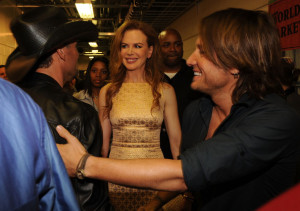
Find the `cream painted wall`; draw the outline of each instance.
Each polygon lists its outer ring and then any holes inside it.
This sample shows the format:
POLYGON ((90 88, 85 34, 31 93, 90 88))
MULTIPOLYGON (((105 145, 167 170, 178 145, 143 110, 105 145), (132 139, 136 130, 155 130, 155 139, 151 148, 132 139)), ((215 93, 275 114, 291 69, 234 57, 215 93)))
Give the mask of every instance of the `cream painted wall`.
POLYGON ((17 46, 16 42, 10 30, 9 25, 11 21, 12 18, 16 16, 20 13, 19 9, 11 7, 7 8, 8 7, 2 7, 2 5, 8 5, 12 3, 8 0, 3 0, 1 1, 0 2, 0 64, 5 64, 6 60, 9 55, 17 46))
POLYGON ((241 8, 255 10, 261 10, 268 11, 268 0, 202 0, 192 8, 186 13, 178 19, 171 24, 170 27, 177 29, 180 33, 182 37, 183 41, 184 54, 183 56, 186 60, 193 51, 194 51, 195 47, 195 42, 197 38, 198 31, 198 27, 201 19, 206 16, 216 11, 232 7, 237 8, 241 8))

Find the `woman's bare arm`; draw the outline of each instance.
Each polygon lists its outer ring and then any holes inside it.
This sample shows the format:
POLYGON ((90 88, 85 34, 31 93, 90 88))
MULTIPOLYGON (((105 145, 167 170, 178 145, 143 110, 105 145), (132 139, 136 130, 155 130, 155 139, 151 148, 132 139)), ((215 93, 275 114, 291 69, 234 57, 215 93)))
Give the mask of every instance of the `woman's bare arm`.
POLYGON ((104 116, 104 114, 106 106, 106 91, 108 86, 104 86, 100 91, 99 96, 99 109, 98 107, 99 113, 99 117, 101 125, 102 130, 103 142, 101 153, 102 157, 108 157, 109 149, 110 145, 111 133, 111 123, 108 117, 104 116))
POLYGON ((175 92, 172 86, 168 84, 165 83, 163 87, 164 97, 165 101, 164 110, 164 120, 168 135, 170 144, 171 151, 172 153, 173 159, 177 159, 180 153, 181 135, 182 137, 181 130, 178 114, 177 103, 175 92))

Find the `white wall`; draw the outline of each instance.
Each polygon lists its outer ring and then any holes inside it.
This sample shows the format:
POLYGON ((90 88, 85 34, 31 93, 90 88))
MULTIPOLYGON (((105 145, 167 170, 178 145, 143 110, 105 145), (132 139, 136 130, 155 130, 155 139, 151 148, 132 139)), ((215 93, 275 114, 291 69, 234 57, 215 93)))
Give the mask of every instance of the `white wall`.
POLYGON ((198 27, 200 22, 202 18, 216 11, 232 7, 237 8, 241 8, 255 10, 261 10, 268 11, 268 0, 202 0, 182 16, 171 24, 170 27, 177 29, 180 33, 182 37, 183 41, 184 54, 183 58, 187 59, 190 54, 194 51, 195 47, 195 42, 197 38, 198 32, 198 27))

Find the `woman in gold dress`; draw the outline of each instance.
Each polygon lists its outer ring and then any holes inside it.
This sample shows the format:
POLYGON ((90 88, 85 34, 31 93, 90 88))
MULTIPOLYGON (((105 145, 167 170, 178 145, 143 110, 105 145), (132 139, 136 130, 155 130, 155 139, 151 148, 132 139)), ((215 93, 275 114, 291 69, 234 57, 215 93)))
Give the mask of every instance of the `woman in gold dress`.
MULTIPOLYGON (((160 134, 161 124, 163 120, 165 121, 173 157, 175 160, 179 154, 179 150, 181 138, 181 133, 180 124, 178 118, 177 104, 174 89, 168 84, 163 82, 163 75, 159 68, 161 63, 158 40, 155 30, 150 26, 142 22, 132 20, 126 22, 117 29, 115 37, 111 46, 110 68, 111 74, 111 83, 103 87, 100 92, 99 99, 99 114, 103 135, 103 139, 102 156, 119 159, 148 158, 164 158, 160 146, 160 134), (113 139, 110 145, 111 135, 111 131, 113 139)), ((135 210, 151 201, 157 193, 156 191, 132 188, 109 183, 109 193, 111 201, 116 210, 135 210)))

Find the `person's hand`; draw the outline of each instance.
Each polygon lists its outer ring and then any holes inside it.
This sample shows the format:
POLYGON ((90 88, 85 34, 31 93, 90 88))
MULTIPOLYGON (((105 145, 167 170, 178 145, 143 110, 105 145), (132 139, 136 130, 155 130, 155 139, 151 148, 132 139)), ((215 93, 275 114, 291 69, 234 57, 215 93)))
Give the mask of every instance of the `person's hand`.
POLYGON ((83 146, 78 140, 78 139, 69 133, 63 126, 59 125, 56 128, 56 130, 61 137, 65 139, 69 143, 65 144, 56 144, 62 158, 65 164, 68 173, 70 177, 75 177, 76 175, 76 169, 80 159, 86 153, 86 149, 83 146))

